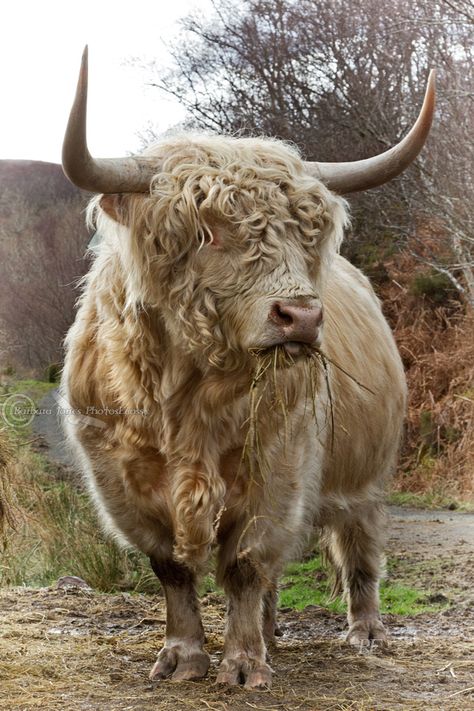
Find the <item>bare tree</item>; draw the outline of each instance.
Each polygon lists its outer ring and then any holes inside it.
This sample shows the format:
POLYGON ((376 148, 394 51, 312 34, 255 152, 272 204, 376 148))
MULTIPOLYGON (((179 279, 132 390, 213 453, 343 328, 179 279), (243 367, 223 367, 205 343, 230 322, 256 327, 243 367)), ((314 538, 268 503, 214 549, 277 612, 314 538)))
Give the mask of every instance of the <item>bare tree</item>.
POLYGON ((177 97, 188 110, 188 125, 212 130, 276 136, 297 143, 305 157, 320 160, 352 160, 380 152, 401 138, 419 109, 429 69, 436 66, 438 75, 438 108, 436 122, 430 142, 417 163, 396 181, 368 195, 356 196, 352 201, 354 233, 360 242, 348 241, 351 251, 374 241, 392 246, 393 239, 408 240, 416 257, 447 276, 466 302, 474 306, 474 214, 472 209, 474 149, 474 70, 472 14, 466 0, 419 0, 415 5, 409 0, 242 0, 214 0, 214 18, 206 21, 193 14, 182 21, 182 34, 172 49, 174 68, 166 73, 152 66, 152 84, 177 97), (417 228, 429 222, 435 227, 438 239, 432 251, 416 242, 417 228))

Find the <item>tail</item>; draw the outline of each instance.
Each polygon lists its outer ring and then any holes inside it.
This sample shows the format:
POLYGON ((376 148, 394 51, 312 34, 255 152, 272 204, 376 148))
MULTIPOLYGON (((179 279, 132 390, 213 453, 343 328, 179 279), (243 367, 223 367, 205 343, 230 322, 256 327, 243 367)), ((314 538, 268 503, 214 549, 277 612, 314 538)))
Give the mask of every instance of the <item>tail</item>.
POLYGON ((319 542, 319 546, 322 562, 325 567, 330 567, 331 571, 330 577, 331 589, 329 599, 331 602, 343 594, 344 590, 342 579, 342 572, 340 568, 336 563, 332 555, 330 543, 328 536, 322 535, 319 542))

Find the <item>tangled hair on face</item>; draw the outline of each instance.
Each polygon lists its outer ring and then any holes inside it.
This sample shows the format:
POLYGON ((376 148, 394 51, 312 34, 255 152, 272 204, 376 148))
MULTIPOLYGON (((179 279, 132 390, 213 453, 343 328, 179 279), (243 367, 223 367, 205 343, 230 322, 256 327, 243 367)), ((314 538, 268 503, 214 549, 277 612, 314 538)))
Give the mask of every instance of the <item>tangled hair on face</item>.
MULTIPOLYGON (((308 269, 313 272, 321 290, 333 255, 338 250, 347 218, 345 201, 329 192, 324 185, 304 172, 304 166, 296 149, 278 140, 184 134, 153 145, 144 152, 148 156, 155 156, 162 166, 152 181, 149 195, 129 195, 124 198, 125 226, 113 222, 99 207, 100 197, 93 200, 89 210, 89 220, 95 224, 102 235, 109 235, 120 255, 125 283, 125 307, 158 306, 167 310, 166 320, 180 337, 180 341, 191 355, 198 355, 216 368, 227 369, 234 367, 239 358, 238 345, 222 331, 216 292, 200 282, 196 261, 199 250, 211 240, 216 226, 225 226, 231 243, 240 249, 240 264, 249 268, 255 282, 272 260, 278 264, 282 245, 293 234, 304 253, 308 269)), ((220 287, 223 292, 231 286, 225 283, 220 287)))

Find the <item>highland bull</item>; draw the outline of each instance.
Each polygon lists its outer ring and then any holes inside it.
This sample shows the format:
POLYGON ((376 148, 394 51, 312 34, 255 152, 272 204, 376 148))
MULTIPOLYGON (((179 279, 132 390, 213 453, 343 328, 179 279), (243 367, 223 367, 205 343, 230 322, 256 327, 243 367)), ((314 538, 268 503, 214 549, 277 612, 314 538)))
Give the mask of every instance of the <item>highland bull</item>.
POLYGON ((86 145, 87 66, 85 57, 64 144, 63 167, 73 184, 100 194, 92 200, 89 216, 103 240, 85 284, 76 320, 67 337, 63 390, 72 408, 95 417, 77 417, 68 424, 68 437, 76 448, 102 520, 113 532, 148 555, 165 593, 167 606, 166 641, 151 672, 152 679, 196 679, 206 675, 209 665, 195 584, 215 550, 217 579, 229 597, 224 651, 217 682, 256 688, 272 683, 265 647, 275 637, 277 582, 287 561, 297 555, 310 533, 319 529, 348 599, 348 639, 355 643, 386 639, 379 612, 378 589, 382 550, 384 485, 395 464, 405 406, 405 379, 395 343, 367 278, 338 254, 346 218, 346 203, 339 195, 380 185, 399 174, 418 154, 428 134, 435 101, 431 77, 421 112, 409 134, 395 147, 377 157, 352 163, 330 164, 304 162, 294 148, 272 139, 182 135, 154 144, 143 155, 120 159, 92 159, 86 145))

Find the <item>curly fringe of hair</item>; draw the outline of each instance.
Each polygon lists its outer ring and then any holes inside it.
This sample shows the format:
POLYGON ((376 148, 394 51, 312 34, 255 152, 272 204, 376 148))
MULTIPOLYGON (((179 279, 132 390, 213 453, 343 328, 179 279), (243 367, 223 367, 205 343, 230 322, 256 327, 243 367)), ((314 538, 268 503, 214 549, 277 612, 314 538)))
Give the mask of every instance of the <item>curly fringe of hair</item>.
POLYGON ((225 493, 225 485, 217 470, 210 469, 204 470, 184 464, 176 470, 172 488, 172 495, 175 508, 176 524, 174 554, 177 559, 183 561, 193 568, 199 568, 208 560, 212 545, 215 541, 219 518, 223 505, 225 493))

